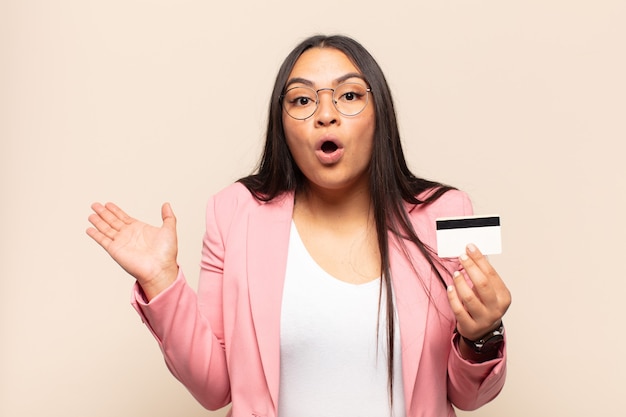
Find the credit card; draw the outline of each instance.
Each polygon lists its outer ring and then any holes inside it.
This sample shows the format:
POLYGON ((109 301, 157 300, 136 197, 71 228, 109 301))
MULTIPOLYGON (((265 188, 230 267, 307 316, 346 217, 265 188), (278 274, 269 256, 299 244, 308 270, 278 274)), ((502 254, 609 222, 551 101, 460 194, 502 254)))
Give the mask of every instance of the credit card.
POLYGON ((444 258, 458 257, 465 252, 466 246, 471 243, 475 245, 485 255, 498 254, 502 253, 501 234, 500 217, 496 215, 486 216, 474 216, 465 216, 438 218, 436 220, 436 228, 437 248, 438 256, 444 258))

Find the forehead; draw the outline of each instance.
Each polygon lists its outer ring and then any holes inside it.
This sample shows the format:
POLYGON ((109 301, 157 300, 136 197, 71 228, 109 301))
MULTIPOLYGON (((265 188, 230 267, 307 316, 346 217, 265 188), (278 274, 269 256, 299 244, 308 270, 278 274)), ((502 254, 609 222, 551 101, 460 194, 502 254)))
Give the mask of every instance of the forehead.
POLYGON ((308 80, 315 85, 326 85, 335 84, 348 74, 362 74, 359 70, 345 54, 337 49, 328 47, 324 48, 315 47, 305 51, 297 60, 289 76, 289 80, 296 78, 308 80))

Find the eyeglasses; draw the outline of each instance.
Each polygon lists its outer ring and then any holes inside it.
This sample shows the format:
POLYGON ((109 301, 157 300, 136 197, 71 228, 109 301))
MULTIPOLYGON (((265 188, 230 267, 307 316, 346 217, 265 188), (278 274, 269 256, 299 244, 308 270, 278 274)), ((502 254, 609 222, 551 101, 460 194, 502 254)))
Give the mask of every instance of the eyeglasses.
POLYGON ((368 103, 368 93, 371 93, 371 89, 361 84, 348 82, 340 84, 335 88, 323 88, 316 90, 303 86, 298 86, 290 88, 281 96, 282 106, 290 117, 300 120, 304 120, 312 116, 316 111, 319 105, 319 92, 324 91, 331 91, 333 104, 338 112, 346 116, 355 116, 364 110, 368 103))

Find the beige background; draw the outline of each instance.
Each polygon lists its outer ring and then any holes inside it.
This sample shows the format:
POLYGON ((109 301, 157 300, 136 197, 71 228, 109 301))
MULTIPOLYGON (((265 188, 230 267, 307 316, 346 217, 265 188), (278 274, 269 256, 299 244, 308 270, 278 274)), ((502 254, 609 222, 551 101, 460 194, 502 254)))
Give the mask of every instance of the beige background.
POLYGON ((0 0, 0 416, 35 416, 221 416, 204 411, 168 373, 156 345, 128 303, 131 280, 84 234, 91 201, 115 200, 136 217, 158 223, 160 203, 170 200, 179 218, 180 261, 194 285, 197 274, 206 198, 252 169, 260 151, 268 98, 273 78, 283 57, 301 38, 317 32, 350 34, 360 40, 378 58, 394 91, 408 159, 416 173, 456 185, 472 194, 477 212, 502 214, 505 253, 491 258, 511 287, 515 300, 506 318, 510 343, 510 371, 507 385, 498 400, 469 416, 567 416, 622 415, 626 368, 624 357, 624 275, 626 192, 623 144, 626 139, 626 1, 533 0, 529 1, 230 1, 170 1, 0 0))

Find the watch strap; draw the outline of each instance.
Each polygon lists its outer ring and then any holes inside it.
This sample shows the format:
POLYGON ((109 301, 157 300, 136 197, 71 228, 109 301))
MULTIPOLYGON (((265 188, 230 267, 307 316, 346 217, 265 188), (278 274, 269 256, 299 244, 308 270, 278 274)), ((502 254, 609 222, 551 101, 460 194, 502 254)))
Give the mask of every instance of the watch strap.
POLYGON ((483 336, 477 340, 472 340, 465 337, 461 336, 466 343, 477 353, 479 354, 487 352, 491 352, 499 347, 504 340, 504 326, 502 322, 499 327, 491 331, 483 336))

